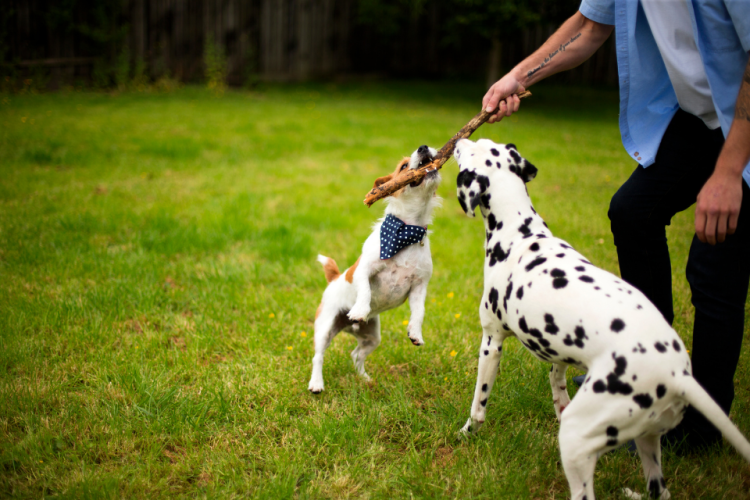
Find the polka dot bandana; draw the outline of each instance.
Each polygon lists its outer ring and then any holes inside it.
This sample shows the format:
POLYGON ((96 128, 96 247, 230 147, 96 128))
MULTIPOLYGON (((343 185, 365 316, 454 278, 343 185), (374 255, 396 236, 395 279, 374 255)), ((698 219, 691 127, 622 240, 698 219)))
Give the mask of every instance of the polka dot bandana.
POLYGON ((385 219, 381 226, 380 233, 380 242, 381 246, 380 255, 380 260, 386 260, 391 258, 404 248, 422 240, 426 233, 426 228, 421 226, 408 225, 399 219, 389 214, 385 219))

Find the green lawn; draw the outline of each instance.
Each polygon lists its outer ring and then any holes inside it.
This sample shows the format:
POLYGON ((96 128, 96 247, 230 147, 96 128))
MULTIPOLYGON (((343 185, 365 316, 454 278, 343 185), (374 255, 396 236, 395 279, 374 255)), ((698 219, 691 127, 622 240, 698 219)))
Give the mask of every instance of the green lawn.
MULTIPOLYGON (((567 484, 559 459, 556 423, 545 365, 533 359, 516 340, 507 341, 486 424, 477 436, 462 442, 456 434, 469 415, 481 332, 477 311, 482 289, 483 231, 480 220, 466 218, 455 199, 456 161, 446 164, 439 193, 445 199, 432 227, 434 275, 429 288, 423 347, 415 348, 406 337, 408 306, 383 314, 383 343, 367 361, 371 384, 356 377, 348 354, 357 343, 345 333, 336 338, 326 356, 326 391, 317 397, 308 393, 314 313, 326 283, 316 253, 334 257, 343 269, 355 261, 372 224, 383 212, 382 202, 368 209, 361 202, 375 178, 391 171, 398 159, 425 143, 438 148, 479 110, 482 86, 417 83, 364 83, 270 87, 254 92, 231 91, 218 98, 206 90, 188 87, 172 93, 64 93, 26 96, 0 95, 0 497, 139 498, 171 497, 340 498, 567 498, 567 484)), ((617 94, 613 91, 538 86, 518 114, 498 125, 481 127, 473 137, 513 143, 540 171, 529 187, 533 202, 552 230, 600 266, 617 274, 617 262, 606 212, 611 195, 635 166, 622 149, 617 128, 617 94)), ((727 444, 719 453, 684 458, 665 453, 664 471, 673 498, 750 498, 750 467, 727 444)), ((677 330, 690 347, 692 310, 684 269, 693 223, 690 209, 670 226, 677 330)), ((595 487, 600 498, 621 498, 620 487, 645 491, 640 462, 621 449, 599 460, 595 487)), ((748 323, 731 418, 750 436, 750 330, 748 323)))

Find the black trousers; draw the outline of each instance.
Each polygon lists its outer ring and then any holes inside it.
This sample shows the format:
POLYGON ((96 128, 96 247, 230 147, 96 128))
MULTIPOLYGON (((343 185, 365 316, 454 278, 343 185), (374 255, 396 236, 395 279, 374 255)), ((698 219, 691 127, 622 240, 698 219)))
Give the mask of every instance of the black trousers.
MULTIPOLYGON (((665 229, 674 215, 693 205, 700 190, 713 171, 724 140, 720 129, 710 131, 698 117, 679 110, 671 122, 662 140, 654 164, 645 169, 639 166, 611 199, 609 213, 622 277, 643 292, 659 309, 671 325, 674 317, 672 298, 671 267, 665 229)), ((693 375, 728 415, 734 395, 733 379, 740 353, 744 327, 744 311, 750 276, 750 190, 743 181, 743 200, 736 233, 715 246, 703 243, 694 235, 690 250, 686 272, 695 308, 692 354, 693 375)), ((677 432, 686 433, 691 444, 711 444, 721 439, 718 431, 693 409, 689 409, 677 432)))

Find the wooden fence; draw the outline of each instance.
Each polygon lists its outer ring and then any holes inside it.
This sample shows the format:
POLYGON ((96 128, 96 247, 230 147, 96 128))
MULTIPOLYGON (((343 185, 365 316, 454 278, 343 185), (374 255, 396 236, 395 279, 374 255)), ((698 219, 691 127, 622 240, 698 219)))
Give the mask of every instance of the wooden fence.
MULTIPOLYGON (((349 74, 374 73, 387 76, 429 77, 450 75, 474 78, 487 72, 491 44, 475 43, 454 54, 440 54, 440 15, 449 15, 428 4, 425 14, 399 40, 385 45, 374 33, 357 25, 357 0, 122 0, 107 8, 108 3, 95 0, 74 0, 69 11, 61 11, 56 0, 5 0, 0 12, 3 29, 0 33, 0 62, 4 71, 14 71, 17 77, 35 71, 46 71, 51 84, 89 79, 98 70, 110 68, 127 47, 130 68, 141 63, 150 79, 167 75, 185 81, 199 81, 204 78, 204 50, 209 41, 224 50, 228 83, 238 85, 252 78, 274 81, 297 81, 349 74), (93 33, 90 27, 95 22, 105 30, 93 33)), ((578 82, 617 84, 616 67, 612 39, 589 61, 564 78, 578 82)), ((504 43, 499 49, 501 70, 506 70, 540 45, 553 30, 555 26, 533 26, 513 41, 504 43)))

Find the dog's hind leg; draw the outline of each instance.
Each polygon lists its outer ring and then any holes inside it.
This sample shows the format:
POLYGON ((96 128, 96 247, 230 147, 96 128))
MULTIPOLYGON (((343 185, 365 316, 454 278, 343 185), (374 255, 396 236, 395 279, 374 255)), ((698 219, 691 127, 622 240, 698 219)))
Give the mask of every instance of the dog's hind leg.
POLYGON ((364 367, 365 359, 377 348, 381 341, 379 316, 374 316, 368 322, 359 324, 359 330, 355 335, 359 345, 352 351, 351 355, 356 371, 369 382, 370 378, 366 372, 364 367))
POLYGON ((553 363, 550 372, 549 377, 552 391, 554 407, 558 421, 560 421, 563 410, 570 404, 570 400, 566 384, 565 373, 567 369, 567 365, 553 363))
POLYGON ((415 346, 420 346, 424 344, 422 333, 422 328, 425 312, 425 302, 427 294, 427 282, 421 281, 412 285, 409 295, 409 305, 411 313, 408 328, 408 337, 415 346))
MULTIPOLYGON (((661 447, 659 435, 647 435, 634 439, 641 459, 650 497, 665 500, 669 499, 671 496, 666 487, 661 468, 661 447)), ((635 499, 641 499, 641 495, 626 488, 623 491, 628 498, 635 499)))
POLYGON ((476 433, 485 421, 486 407, 491 390, 497 375, 498 368, 502 352, 502 344, 506 333, 498 331, 495 325, 483 326, 483 336, 479 351, 478 370, 474 396, 471 408, 471 416, 461 430, 463 434, 476 433))
POLYGON ((591 424, 592 414, 596 412, 594 402, 590 396, 594 393, 583 393, 579 392, 563 414, 561 419, 559 435, 559 443, 562 463, 571 491, 571 498, 575 500, 594 500, 594 472, 599 455, 604 448, 604 440, 605 436, 595 437, 588 435, 591 424))
POLYGON ((344 313, 337 311, 325 310, 325 307, 321 303, 320 314, 316 319, 314 329, 315 329, 314 338, 315 354, 313 358, 313 362, 312 375, 309 383, 308 390, 313 393, 318 394, 324 390, 323 369, 324 352, 328 347, 335 336, 349 323, 344 313))

